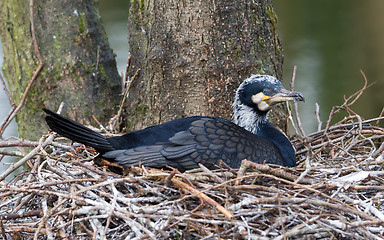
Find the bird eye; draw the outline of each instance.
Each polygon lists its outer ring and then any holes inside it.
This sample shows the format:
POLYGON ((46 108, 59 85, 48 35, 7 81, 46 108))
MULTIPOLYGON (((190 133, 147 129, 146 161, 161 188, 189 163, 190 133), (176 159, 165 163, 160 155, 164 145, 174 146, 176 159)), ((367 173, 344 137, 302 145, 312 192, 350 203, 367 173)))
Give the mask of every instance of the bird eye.
POLYGON ((262 92, 264 95, 268 95, 268 91, 267 90, 263 90, 262 92))

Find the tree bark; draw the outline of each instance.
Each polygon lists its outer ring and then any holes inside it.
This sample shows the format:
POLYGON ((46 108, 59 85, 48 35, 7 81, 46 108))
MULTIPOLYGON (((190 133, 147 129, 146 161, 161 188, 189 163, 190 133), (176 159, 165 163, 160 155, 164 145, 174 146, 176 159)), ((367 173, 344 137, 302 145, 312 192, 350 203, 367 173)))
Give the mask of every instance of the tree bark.
MULTIPOLYGON (((20 136, 29 139, 39 139, 41 134, 46 132, 46 128, 42 128, 43 122, 41 108, 57 109, 61 101, 66 104, 65 112, 72 118, 79 120, 95 115, 101 122, 107 121, 113 114, 121 96, 121 81, 117 71, 114 55, 108 44, 106 35, 97 8, 97 1, 88 0, 82 1, 41 0, 33 2, 33 10, 34 30, 44 67, 29 92, 25 105, 16 117, 20 136)), ((16 103, 19 103, 25 88, 31 79, 33 73, 40 64, 33 47, 29 2, 25 0, 2 0, 0 4, 0 34, 3 45, 4 60, 3 71, 8 82, 11 94, 16 103)))
POLYGON ((232 113, 231 106, 235 92, 240 83, 252 74, 270 74, 281 78, 282 72, 282 49, 276 29, 277 19, 273 9, 271 1, 259 0, 254 1, 202 0, 177 1, 159 0, 153 1, 147 0, 131 1, 129 23, 129 39, 132 62, 130 70, 131 77, 139 70, 138 75, 130 88, 127 107, 130 116, 126 126, 130 129, 136 129, 182 117, 193 115, 210 115, 219 117, 230 118, 232 113))

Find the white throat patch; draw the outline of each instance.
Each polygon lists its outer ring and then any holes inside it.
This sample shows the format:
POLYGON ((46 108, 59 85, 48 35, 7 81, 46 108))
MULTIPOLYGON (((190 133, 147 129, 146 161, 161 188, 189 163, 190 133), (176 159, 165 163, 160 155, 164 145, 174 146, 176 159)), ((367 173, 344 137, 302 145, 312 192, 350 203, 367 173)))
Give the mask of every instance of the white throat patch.
POLYGON ((265 96, 262 92, 256 94, 251 97, 252 102, 256 104, 258 106, 259 110, 263 111, 267 111, 271 109, 272 107, 273 106, 269 106, 266 102, 262 100, 265 96))
MULTIPOLYGON (((244 104, 242 104, 238 96, 239 95, 236 95, 232 106, 233 110, 233 122, 238 125, 253 133, 253 134, 257 134, 258 130, 259 130, 258 127, 260 123, 267 121, 267 115, 264 117, 258 116, 254 109, 244 104)), ((267 105, 263 100, 262 102, 261 100, 264 96, 256 96, 257 94, 253 96, 257 99, 254 100, 259 100, 260 98, 261 103, 258 104, 259 109, 260 108, 259 104, 263 104, 263 103, 267 105)), ((253 98, 252 101, 254 101, 253 98)))
POLYGON ((256 134, 259 129, 259 124, 267 121, 268 117, 268 111, 273 107, 268 105, 265 101, 261 100, 266 96, 262 93, 258 93, 252 96, 251 97, 251 101, 256 104, 259 110, 267 113, 261 116, 251 107, 244 104, 240 101, 240 92, 244 90, 248 84, 251 84, 255 82, 260 82, 265 81, 275 85, 281 85, 281 83, 274 77, 266 75, 253 75, 247 79, 241 84, 237 90, 232 106, 233 110, 233 122, 238 125, 255 134, 256 134))

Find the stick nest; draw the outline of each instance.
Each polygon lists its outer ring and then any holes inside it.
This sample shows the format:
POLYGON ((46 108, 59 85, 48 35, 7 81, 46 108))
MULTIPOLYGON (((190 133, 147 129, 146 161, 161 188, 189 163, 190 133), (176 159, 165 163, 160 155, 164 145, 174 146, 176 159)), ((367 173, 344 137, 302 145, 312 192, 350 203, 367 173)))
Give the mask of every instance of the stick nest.
POLYGON ((123 169, 112 164, 95 163, 96 152, 82 146, 75 149, 56 140, 39 149, 32 161, 34 166, 8 183, 1 182, 0 195, 1 238, 8 239, 190 239, 382 239, 384 235, 384 188, 383 153, 384 129, 362 120, 358 117, 351 117, 326 129, 304 137, 296 136, 293 140, 299 161, 297 169, 255 164, 244 160, 241 168, 237 170, 223 168, 212 172, 204 168, 184 173, 173 170, 161 170, 142 167, 123 169))

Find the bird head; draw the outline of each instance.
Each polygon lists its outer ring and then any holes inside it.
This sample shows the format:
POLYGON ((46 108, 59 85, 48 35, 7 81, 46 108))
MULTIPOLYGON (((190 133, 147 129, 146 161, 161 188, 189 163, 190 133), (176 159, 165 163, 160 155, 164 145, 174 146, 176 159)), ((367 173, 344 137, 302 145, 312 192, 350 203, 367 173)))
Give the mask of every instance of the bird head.
POLYGON ((236 94, 239 99, 241 103, 253 108, 259 112, 268 112, 272 107, 278 103, 289 101, 304 101, 303 95, 299 92, 291 91, 287 90, 282 86, 281 82, 274 77, 267 75, 254 75, 244 81, 239 87, 236 94))
POLYGON ((256 134, 260 123, 266 122, 269 110, 275 105, 279 103, 292 100, 295 101, 304 101, 304 97, 301 93, 287 90, 282 86, 281 82, 274 77, 267 75, 253 75, 241 84, 236 92, 235 98, 232 107, 234 111, 233 118, 234 123, 256 134))

